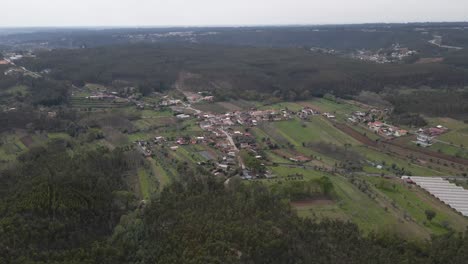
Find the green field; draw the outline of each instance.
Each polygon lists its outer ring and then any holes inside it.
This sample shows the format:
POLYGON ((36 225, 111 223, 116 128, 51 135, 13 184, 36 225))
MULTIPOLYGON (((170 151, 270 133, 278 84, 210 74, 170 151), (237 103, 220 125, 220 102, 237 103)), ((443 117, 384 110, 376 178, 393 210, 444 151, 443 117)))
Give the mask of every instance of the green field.
POLYGON ((468 124, 466 124, 461 121, 456 120, 451 118, 427 118, 431 126, 441 125, 449 129, 448 133, 441 135, 438 139, 456 144, 456 145, 467 144, 468 140, 468 124))
MULTIPOLYGON (((384 153, 365 146, 359 146, 357 147, 353 147, 353 151, 354 150, 364 156, 370 161, 383 165, 384 162, 387 167, 393 165, 391 164, 396 164, 398 167, 408 169, 413 175, 424 176, 438 176, 447 175, 447 172, 428 168, 420 165, 408 162, 408 161, 395 156, 384 153)), ((389 173, 385 170, 380 170, 376 171, 371 172, 380 172, 389 173)))
POLYGON ((342 146, 346 143, 351 144, 358 144, 357 141, 335 128, 327 121, 324 118, 316 116, 305 122, 297 119, 272 123, 270 124, 277 134, 278 134, 296 146, 302 146, 302 143, 313 142, 313 143, 320 142, 327 142, 342 146))
POLYGON ((150 162, 151 170, 158 180, 159 184, 159 190, 162 190, 163 187, 170 183, 170 179, 165 170, 164 170, 159 162, 153 159, 150 159, 149 162, 150 162))
POLYGON ((271 169, 279 178, 272 180, 262 180, 269 184, 277 183, 288 179, 283 177, 299 175, 303 176, 305 180, 317 179, 323 176, 328 176, 332 181, 334 188, 334 199, 322 205, 319 199, 317 204, 313 203, 294 207, 300 216, 307 217, 319 220, 327 218, 334 219, 339 219, 356 223, 363 232, 381 231, 400 234, 406 237, 411 237, 428 238, 432 230, 419 225, 413 222, 400 219, 402 211, 389 209, 391 202, 380 199, 375 199, 371 198, 349 182, 346 178, 339 176, 334 176, 323 172, 319 172, 298 168, 272 167, 271 169))
POLYGON ((351 112, 360 111, 364 110, 355 105, 348 103, 344 101, 337 102, 321 98, 318 99, 316 99, 309 101, 305 102, 304 105, 307 105, 312 107, 317 108, 323 112, 325 112, 334 113, 338 119, 345 119, 347 115, 353 113, 351 112))
POLYGON ((72 108, 89 109, 97 109, 118 108, 123 108, 129 105, 129 103, 123 101, 121 102, 116 101, 112 100, 96 100, 88 99, 81 97, 73 97, 70 99, 70 103, 72 108))
POLYGON ((139 169, 138 172, 139 181, 140 185, 140 189, 143 199, 148 200, 149 200, 150 196, 150 191, 151 193, 150 186, 150 181, 149 176, 146 170, 144 169, 139 169))
POLYGON ((419 225, 429 229, 432 234, 440 234, 448 232, 448 226, 458 231, 464 231, 468 224, 468 219, 461 216, 447 206, 444 205, 431 196, 427 194, 415 186, 409 186, 403 183, 399 180, 391 180, 375 177, 366 177, 366 180, 370 182, 382 193, 394 202, 400 210, 404 211, 407 214, 419 225), (431 210, 437 213, 436 217, 430 222, 426 219, 425 212, 427 210, 431 210))

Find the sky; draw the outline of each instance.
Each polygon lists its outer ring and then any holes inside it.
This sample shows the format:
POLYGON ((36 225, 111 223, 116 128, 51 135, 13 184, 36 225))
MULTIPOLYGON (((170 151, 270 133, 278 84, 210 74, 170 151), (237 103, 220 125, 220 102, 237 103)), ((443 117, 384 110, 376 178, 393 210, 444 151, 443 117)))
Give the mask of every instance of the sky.
POLYGON ((0 6, 2 10, 0 20, 0 27, 38 27, 47 26, 58 27, 81 26, 198 26, 213 25, 217 26, 230 25, 286 25, 309 24, 340 24, 385 22, 383 23, 406 22, 427 22, 468 21, 468 0, 3 0, 0 6))

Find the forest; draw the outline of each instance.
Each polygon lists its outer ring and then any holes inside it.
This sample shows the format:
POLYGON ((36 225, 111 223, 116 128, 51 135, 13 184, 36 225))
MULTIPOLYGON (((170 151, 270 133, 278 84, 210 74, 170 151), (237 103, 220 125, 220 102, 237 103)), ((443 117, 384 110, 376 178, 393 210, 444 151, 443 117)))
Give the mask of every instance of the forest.
POLYGON ((321 186, 316 191, 332 194, 333 188, 325 178, 305 189, 306 185, 270 188, 262 183, 246 183, 235 177, 227 184, 211 176, 205 176, 194 171, 188 172, 146 203, 138 203, 126 184, 126 171, 133 169, 131 159, 119 150, 110 151, 104 148, 93 150, 80 150, 69 146, 66 142, 56 141, 45 147, 33 149, 19 158, 18 164, 1 173, 0 210, 3 217, 0 222, 0 263, 7 263, 350 263, 465 263, 468 256, 468 234, 451 233, 434 237, 429 241, 410 242, 389 234, 363 234, 353 223, 299 218, 289 204, 286 193, 297 195, 314 186, 321 186))
POLYGON ((62 81, 70 81, 76 85, 82 85, 86 82, 144 87, 146 91, 162 91, 170 89, 183 72, 191 76, 184 79, 182 85, 191 90, 213 92, 219 100, 232 98, 255 99, 279 98, 283 100, 300 100, 331 93, 344 98, 355 95, 364 90, 379 92, 388 86, 401 87, 414 87, 427 86, 435 88, 465 86, 468 82, 468 70, 445 64, 392 64, 378 65, 329 55, 313 53, 308 50, 293 48, 229 47, 220 45, 158 44, 137 44, 86 49, 60 50, 39 53, 37 58, 26 58, 19 63, 35 71, 51 70, 51 78, 62 81))

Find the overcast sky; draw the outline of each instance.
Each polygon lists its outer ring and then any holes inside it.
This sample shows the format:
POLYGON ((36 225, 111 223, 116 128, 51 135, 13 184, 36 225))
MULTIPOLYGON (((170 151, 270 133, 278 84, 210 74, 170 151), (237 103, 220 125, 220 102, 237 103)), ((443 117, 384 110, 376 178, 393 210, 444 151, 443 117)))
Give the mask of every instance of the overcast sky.
POLYGON ((364 23, 373 22, 411 22, 442 21, 468 21, 468 0, 2 0, 0 4, 1 11, 0 27, 35 26, 148 26, 193 25, 247 25, 310 24, 364 23))

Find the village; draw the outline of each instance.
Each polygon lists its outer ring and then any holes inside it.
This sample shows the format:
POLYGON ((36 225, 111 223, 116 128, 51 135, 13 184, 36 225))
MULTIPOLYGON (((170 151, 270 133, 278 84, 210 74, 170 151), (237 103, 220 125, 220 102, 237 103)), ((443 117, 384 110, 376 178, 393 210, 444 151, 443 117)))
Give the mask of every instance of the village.
MULTIPOLYGON (((139 140, 135 142, 142 155, 150 158, 158 148, 163 147, 175 152, 184 146, 193 145, 203 145, 213 147, 220 155, 217 159, 210 155, 205 155, 211 162, 199 162, 199 165, 208 167, 215 176, 224 175, 240 174, 242 179, 269 178, 276 177, 271 172, 265 169, 266 160, 259 147, 254 136, 248 132, 250 128, 255 127, 264 122, 276 122, 290 120, 295 117, 303 120, 322 113, 305 106, 297 112, 284 109, 275 110, 271 109, 261 110, 253 108, 249 110, 214 114, 210 112, 203 112, 192 107, 191 103, 213 100, 213 96, 195 94, 187 97, 188 101, 173 98, 169 96, 163 96, 158 107, 168 107, 173 111, 176 118, 182 120, 193 119, 202 131, 203 135, 172 138, 157 136, 151 140, 145 141, 139 140), (245 159, 256 159, 255 165, 264 169, 251 168, 245 159)), ((290 162, 303 163, 312 160, 302 155, 289 158, 290 162)), ((328 113, 324 113, 325 118, 336 118, 328 113)))
POLYGON ((399 127, 394 125, 388 124, 382 121, 389 113, 388 109, 381 110, 377 109, 372 109, 366 112, 358 111, 351 114, 347 121, 353 124, 364 125, 371 131, 386 139, 392 139, 412 135, 416 135, 416 140, 412 141, 414 143, 418 146, 425 147, 429 147, 433 144, 436 137, 448 132, 448 129, 442 125, 438 125, 434 127, 421 128, 411 131, 399 127))
POLYGON ((391 49, 381 49, 377 51, 365 50, 359 50, 352 54, 351 53, 351 58, 365 61, 369 61, 381 64, 389 63, 393 63, 402 61, 406 58, 417 54, 418 52, 402 46, 397 43, 392 45, 391 49))

